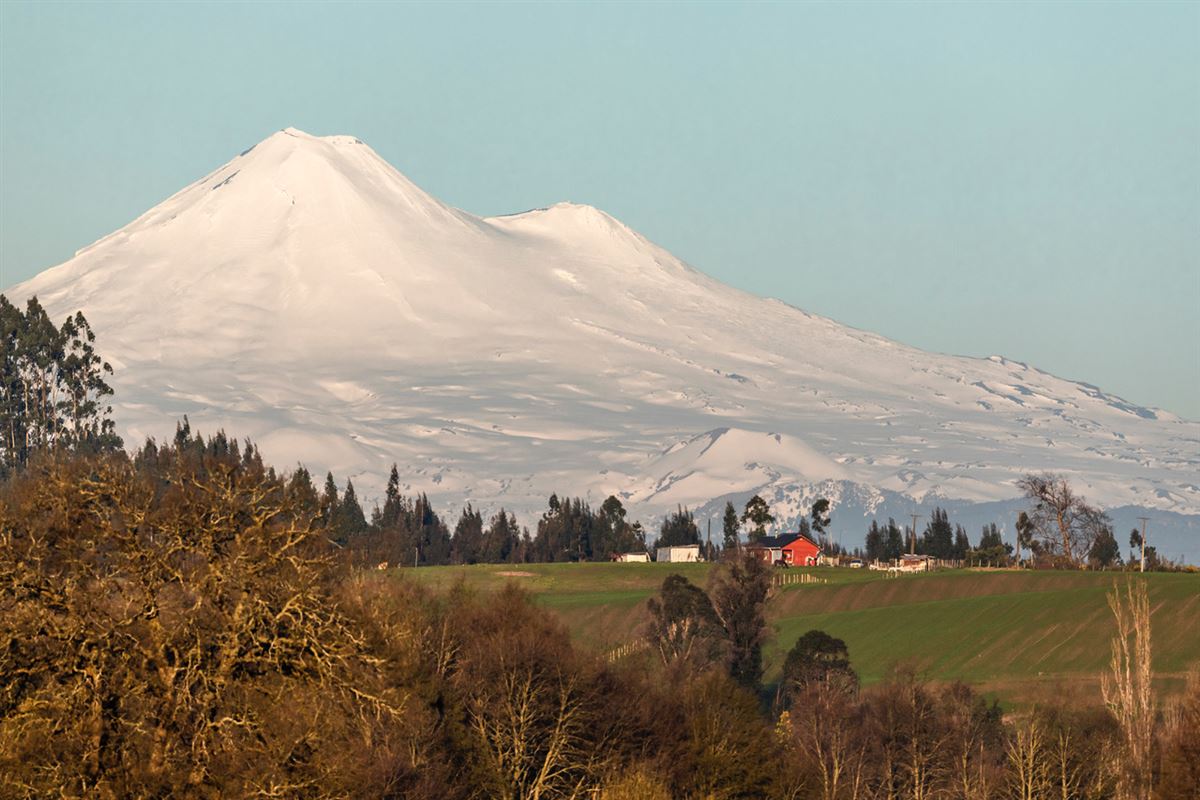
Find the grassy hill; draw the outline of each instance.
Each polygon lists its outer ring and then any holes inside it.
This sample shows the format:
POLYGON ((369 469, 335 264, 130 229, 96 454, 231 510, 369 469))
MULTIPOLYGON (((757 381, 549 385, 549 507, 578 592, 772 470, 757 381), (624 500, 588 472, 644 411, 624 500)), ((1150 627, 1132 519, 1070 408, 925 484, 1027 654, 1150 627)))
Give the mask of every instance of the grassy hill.
MULTIPOLYGON (((889 578, 864 570, 820 568, 789 573, 808 572, 823 583, 783 586, 772 595, 767 613, 776 633, 766 652, 767 680, 776 679, 783 655, 803 632, 816 627, 847 641, 853 663, 866 683, 878 681, 894 663, 909 663, 934 680, 962 679, 1010 701, 1029 702, 1054 697, 1071 697, 1084 702, 1098 699, 1099 674, 1106 668, 1113 625, 1106 599, 1115 575, 1081 572, 951 571, 889 578)), ((712 568, 706 564, 540 564, 536 565, 425 568, 403 571, 405 577, 444 587, 460 582, 478 592, 494 591, 511 580, 528 589, 538 601, 560 617, 582 645, 606 650, 630 640, 646 617, 645 604, 668 574, 679 573, 703 586, 712 568)), ((1187 669, 1200 666, 1200 574, 1149 574, 1154 659, 1162 690, 1168 693, 1181 684, 1187 669)))

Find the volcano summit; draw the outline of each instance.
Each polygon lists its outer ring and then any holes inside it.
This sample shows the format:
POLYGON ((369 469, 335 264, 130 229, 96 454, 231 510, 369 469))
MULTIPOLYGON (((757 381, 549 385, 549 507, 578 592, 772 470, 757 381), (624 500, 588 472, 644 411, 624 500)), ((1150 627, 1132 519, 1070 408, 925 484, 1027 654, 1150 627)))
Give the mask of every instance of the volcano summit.
POLYGON ((598 209, 566 203, 504 217, 480 218, 439 203, 352 136, 315 137, 290 128, 273 135, 61 265, 5 292, 16 303, 35 293, 56 319, 81 308, 97 331, 101 351, 115 366, 116 421, 128 444, 169 435, 185 414, 198 429, 252 437, 275 465, 303 462, 318 476, 328 469, 376 491, 395 461, 407 491, 425 491, 441 506, 505 507, 528 516, 541 510, 549 493, 623 498, 634 516, 654 517, 683 504, 705 513, 758 492, 786 523, 819 493, 835 499, 835 521, 859 540, 864 513, 896 514, 932 503, 997 515, 1016 494, 1015 478, 1035 469, 1063 472, 1088 499, 1103 506, 1151 509, 1194 531, 1200 514, 1200 425, 997 356, 981 359, 929 353, 728 287, 702 274, 598 209))

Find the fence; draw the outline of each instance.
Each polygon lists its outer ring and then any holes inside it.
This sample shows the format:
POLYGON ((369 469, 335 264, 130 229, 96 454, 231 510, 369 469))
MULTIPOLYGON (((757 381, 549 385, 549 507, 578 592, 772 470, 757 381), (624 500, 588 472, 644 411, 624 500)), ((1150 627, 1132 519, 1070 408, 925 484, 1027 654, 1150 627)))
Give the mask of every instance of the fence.
POLYGON ((828 583, 828 579, 804 572, 776 572, 772 577, 772 587, 779 587, 787 585, 806 584, 821 584, 828 583))
POLYGON ((626 657, 640 652, 648 648, 648 642, 643 639, 635 639, 621 645, 608 653, 606 657, 608 662, 612 663, 626 657))

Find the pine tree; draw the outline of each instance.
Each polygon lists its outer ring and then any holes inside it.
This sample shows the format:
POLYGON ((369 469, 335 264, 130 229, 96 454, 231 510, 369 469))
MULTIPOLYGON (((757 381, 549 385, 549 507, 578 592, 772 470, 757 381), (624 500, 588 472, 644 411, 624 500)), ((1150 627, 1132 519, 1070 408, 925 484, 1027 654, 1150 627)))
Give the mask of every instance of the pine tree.
POLYGON ((482 560, 484 540, 482 515, 469 504, 463 511, 457 524, 451 539, 451 559, 454 564, 473 564, 482 560))
POLYGON ((886 559, 886 545, 885 538, 876 521, 872 519, 865 541, 866 556, 869 561, 874 562, 886 559))
MULTIPOLYGON (((339 493, 332 472, 328 472, 319 504, 319 519, 325 526, 332 526, 337 516, 339 507, 339 493)), ((180 433, 177 431, 177 441, 180 433)), ((184 425, 187 421, 185 416, 184 425)))
POLYGON ((953 558, 960 560, 964 560, 971 549, 968 533, 962 525, 955 525, 955 535, 953 551, 953 558))
POLYGON ((886 539, 885 558, 890 561, 898 559, 905 553, 904 538, 900 529, 893 518, 889 518, 886 533, 886 539))
POLYGON ((363 510, 357 498, 352 481, 348 479, 345 491, 340 501, 337 505, 337 510, 333 517, 333 528, 336 541, 345 544, 354 538, 362 535, 367 532, 368 527, 363 510))
POLYGON ((723 547, 727 552, 737 548, 740 544, 739 531, 739 520, 734 506, 731 502, 727 501, 725 508, 723 519, 723 547))
POLYGON ((940 559, 948 559, 953 557, 954 549, 954 531, 948 519, 947 513, 939 507, 934 509, 931 520, 928 524, 919 544, 918 552, 940 559))

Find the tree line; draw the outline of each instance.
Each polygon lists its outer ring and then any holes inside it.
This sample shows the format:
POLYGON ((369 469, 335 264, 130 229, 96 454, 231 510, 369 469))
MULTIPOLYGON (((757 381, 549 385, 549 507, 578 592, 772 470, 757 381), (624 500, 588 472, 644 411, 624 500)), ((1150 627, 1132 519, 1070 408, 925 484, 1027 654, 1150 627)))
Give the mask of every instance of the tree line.
POLYGON ((909 527, 902 528, 890 517, 884 525, 873 519, 865 536, 864 547, 854 553, 876 563, 893 561, 910 552, 938 559, 977 565, 1006 566, 1021 562, 1040 567, 1110 569, 1140 563, 1144 553, 1147 568, 1153 570, 1177 568, 1175 564, 1159 556, 1155 548, 1142 541, 1142 533, 1134 527, 1129 536, 1130 558, 1125 562, 1109 516, 1075 491, 1064 476, 1047 473, 1025 475, 1016 483, 1031 507, 1018 513, 1015 522, 1016 546, 1006 541, 995 522, 984 525, 975 546, 962 524, 951 524, 948 513, 937 506, 920 537, 909 527))

